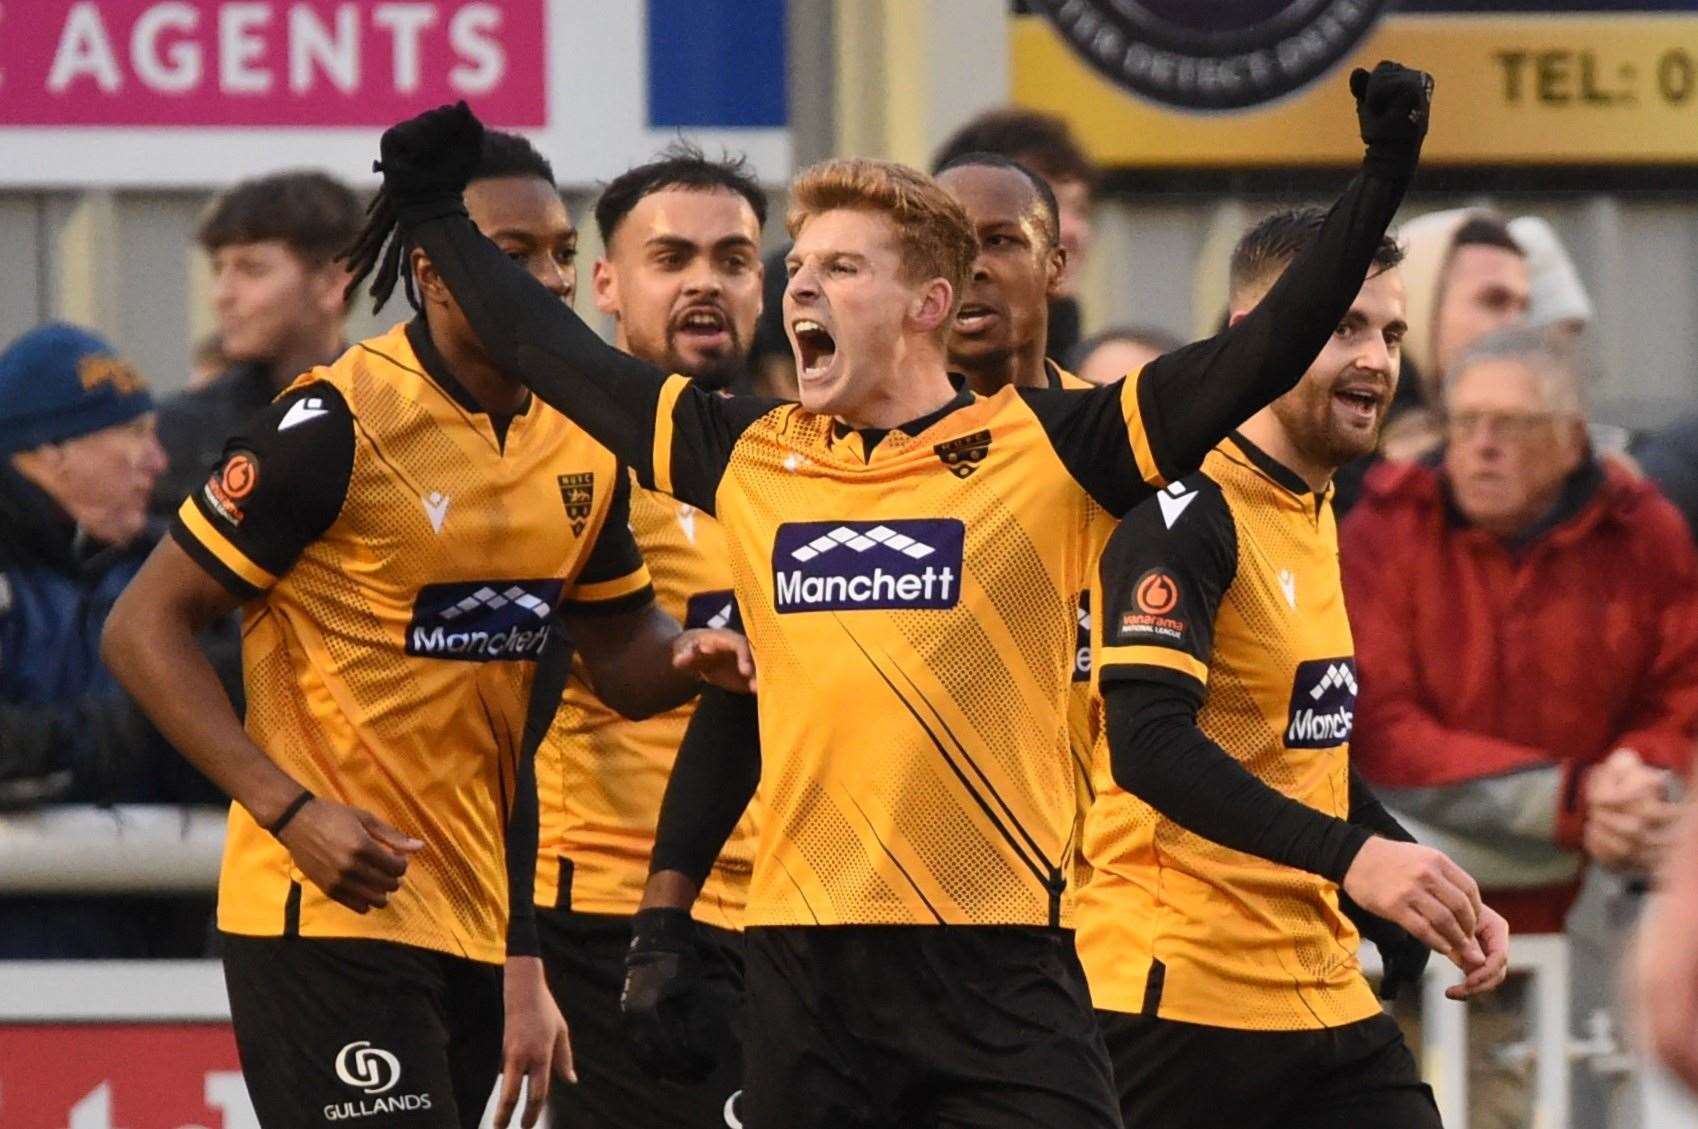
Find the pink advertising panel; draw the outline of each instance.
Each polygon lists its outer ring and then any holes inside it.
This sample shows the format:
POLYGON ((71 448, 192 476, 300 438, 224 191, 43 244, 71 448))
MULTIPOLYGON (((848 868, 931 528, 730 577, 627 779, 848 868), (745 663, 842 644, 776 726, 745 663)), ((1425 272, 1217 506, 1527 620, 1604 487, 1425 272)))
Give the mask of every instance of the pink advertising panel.
POLYGON ((382 127, 431 105, 467 98, 490 123, 516 128, 547 125, 546 0, 246 0, 119 0, 41 5, 0 0, 0 128, 23 126, 288 127, 382 127))

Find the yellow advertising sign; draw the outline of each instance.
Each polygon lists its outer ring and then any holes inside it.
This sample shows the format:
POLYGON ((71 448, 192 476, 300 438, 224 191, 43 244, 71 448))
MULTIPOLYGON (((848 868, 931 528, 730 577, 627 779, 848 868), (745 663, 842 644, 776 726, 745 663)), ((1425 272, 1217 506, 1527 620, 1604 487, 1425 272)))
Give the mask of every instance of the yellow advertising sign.
POLYGON ((1092 156, 1106 166, 1158 168, 1317 165, 1356 162, 1361 150, 1345 78, 1350 68, 1388 58, 1432 72, 1436 79, 1432 129, 1422 155, 1425 164, 1698 164, 1698 15, 1610 15, 1511 16, 1400 15, 1387 17, 1337 71, 1290 98, 1256 110, 1215 114, 1179 112, 1139 99, 1089 68, 1041 17, 1018 17, 1011 21, 1013 88, 1015 102, 1067 118, 1092 156))

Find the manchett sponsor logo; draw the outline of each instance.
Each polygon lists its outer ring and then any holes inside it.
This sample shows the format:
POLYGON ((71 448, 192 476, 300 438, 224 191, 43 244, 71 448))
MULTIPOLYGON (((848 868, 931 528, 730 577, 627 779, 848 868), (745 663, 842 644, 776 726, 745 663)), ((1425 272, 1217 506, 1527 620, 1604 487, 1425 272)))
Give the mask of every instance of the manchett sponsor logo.
POLYGON ((1345 657, 1310 661, 1299 664, 1294 678, 1285 743, 1290 748, 1329 748, 1347 743, 1352 735, 1358 688, 1354 658, 1345 657))
POLYGON ((773 553, 776 609, 781 613, 831 610, 946 609, 959 603, 965 533, 964 524, 957 519, 915 519, 880 522, 788 523, 779 527, 773 553))
POLYGON ((420 589, 406 636, 406 653, 414 656, 478 662, 537 659, 549 637, 549 614, 560 598, 564 584, 558 579, 485 581, 430 585, 420 589))

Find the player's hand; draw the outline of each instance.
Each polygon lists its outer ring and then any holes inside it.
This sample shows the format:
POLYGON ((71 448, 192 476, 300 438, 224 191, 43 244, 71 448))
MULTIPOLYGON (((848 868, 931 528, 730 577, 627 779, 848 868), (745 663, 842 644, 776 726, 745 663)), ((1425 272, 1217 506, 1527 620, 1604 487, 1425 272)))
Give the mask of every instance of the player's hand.
POLYGON ((399 207, 445 198, 458 199, 480 160, 484 127, 464 101, 422 113, 387 129, 381 137, 379 170, 383 173, 385 189, 399 207))
POLYGON ((409 857, 424 847, 424 843, 397 830, 368 811, 317 796, 308 802, 277 836, 297 866, 310 881, 331 899, 361 914, 387 905, 388 895, 397 890, 406 871, 409 857))
POLYGON ((676 669, 692 673, 700 680, 730 692, 750 694, 756 691, 756 670, 747 638, 738 632, 722 629, 705 628, 685 630, 674 639, 672 645, 673 664, 676 669))
POLYGON ((521 1122, 524 1129, 533 1129, 545 1108, 553 1077, 557 1076, 570 1083, 577 1083, 567 1024, 549 990, 541 959, 533 956, 509 956, 504 969, 504 1016, 503 1061, 499 1098, 492 1123, 499 1129, 507 1129, 519 1097, 521 1080, 525 1082, 526 1100, 521 1122))
POLYGON ((1484 957, 1484 963, 1468 972, 1462 984, 1452 986, 1445 991, 1448 998, 1460 1001, 1492 991, 1499 987, 1507 976, 1508 966, 1510 931, 1506 919, 1488 906, 1482 906, 1476 938, 1484 957))
POLYGON ((626 977, 620 1005, 634 1057, 645 1070, 659 1077, 694 1082, 707 1078, 718 1063, 719 1050, 731 1038, 730 1013, 736 1003, 728 987, 705 976, 696 926, 686 910, 667 908, 640 909, 634 918, 633 939, 626 958, 626 977))
POLYGON ((1340 908, 1365 940, 1371 941, 1379 952, 1382 968, 1379 994, 1382 999, 1395 1000, 1405 986, 1419 987, 1431 954, 1432 950, 1409 932, 1395 923, 1365 910, 1346 894, 1340 892, 1340 908))
POLYGON ((1429 847, 1373 836, 1363 845, 1343 879, 1342 889, 1363 908, 1400 926, 1469 974, 1487 962, 1476 936, 1483 907, 1475 880, 1441 852, 1429 847))
POLYGON ((1350 89, 1356 100, 1361 137, 1367 146, 1370 160, 1389 172, 1412 175, 1429 124, 1433 79, 1431 75, 1388 61, 1381 61, 1371 72, 1358 68, 1350 75, 1350 89))

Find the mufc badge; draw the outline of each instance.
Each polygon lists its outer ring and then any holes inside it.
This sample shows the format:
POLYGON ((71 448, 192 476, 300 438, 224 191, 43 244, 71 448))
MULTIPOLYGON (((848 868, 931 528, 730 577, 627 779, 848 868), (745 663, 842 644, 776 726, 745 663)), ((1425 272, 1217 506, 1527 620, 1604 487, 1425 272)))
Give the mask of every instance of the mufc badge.
POLYGON ((594 490, 594 472, 558 475, 557 481, 568 520, 575 536, 581 536, 593 512, 594 490))
POLYGON ((959 479, 965 479, 971 476, 988 455, 991 442, 990 430, 981 430, 971 434, 936 445, 934 451, 947 468, 959 479))
POLYGON ((1186 111, 1234 110, 1262 105, 1296 92, 1334 67, 1361 42, 1389 6, 1389 0, 1034 0, 1033 7, 1042 12, 1076 51, 1097 71, 1140 96, 1186 111))

